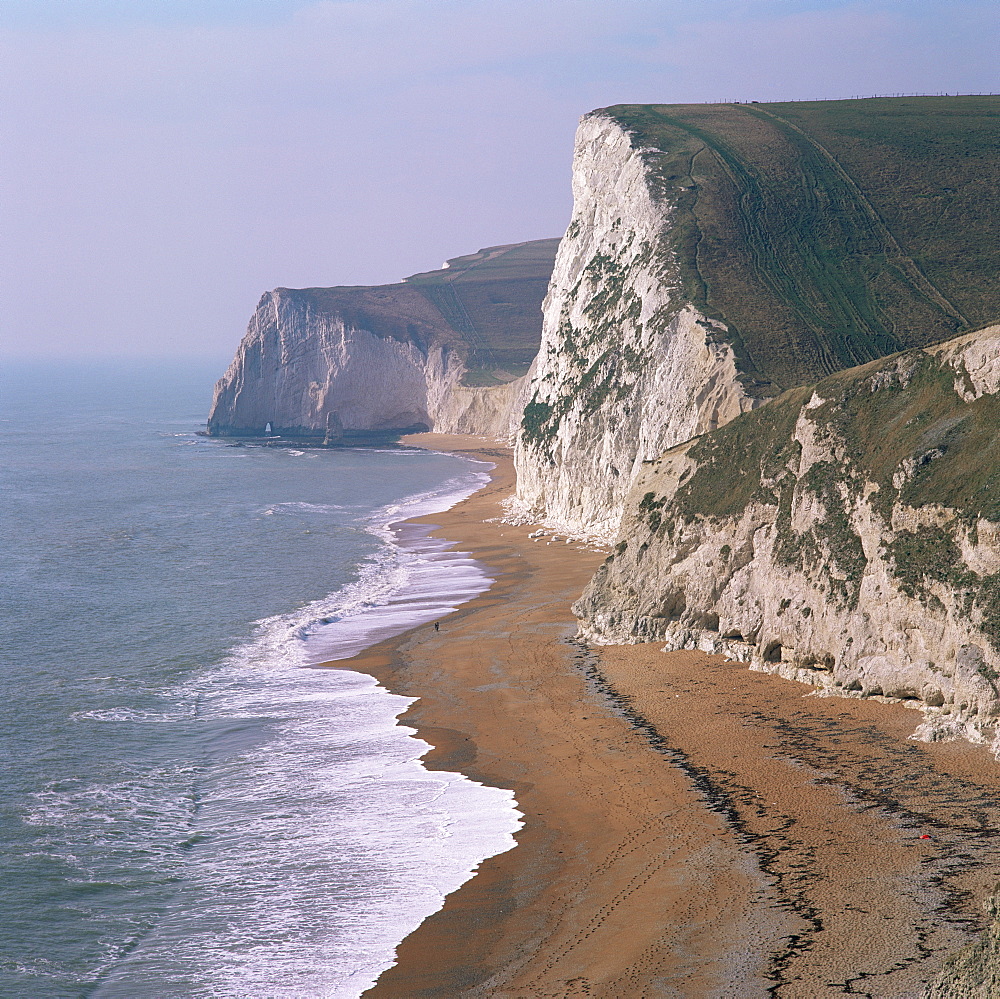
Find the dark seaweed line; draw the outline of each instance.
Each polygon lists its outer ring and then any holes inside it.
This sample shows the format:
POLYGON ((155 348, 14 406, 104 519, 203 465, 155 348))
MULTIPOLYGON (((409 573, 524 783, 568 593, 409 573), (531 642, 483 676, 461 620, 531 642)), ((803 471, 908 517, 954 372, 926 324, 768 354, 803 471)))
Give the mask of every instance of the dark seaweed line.
MULTIPOLYGON (((852 796, 862 803, 865 810, 877 809, 914 829, 932 829, 938 834, 951 833, 957 836, 974 837, 978 842, 995 850, 1000 831, 987 823, 983 814, 976 824, 957 821, 948 822, 926 810, 920 810, 907 805, 891 792, 879 787, 869 788, 857 780, 849 781, 822 776, 815 778, 816 783, 847 788, 852 796)), ((969 892, 952 885, 949 880, 966 870, 987 863, 989 858, 973 858, 962 846, 937 838, 939 852, 935 860, 944 869, 928 875, 928 884, 941 892, 943 899, 933 912, 943 920, 971 931, 981 928, 981 920, 962 913, 963 905, 969 901, 969 892)), ((760 712, 753 712, 748 717, 773 726, 782 739, 782 744, 795 752, 792 758, 812 766, 818 765, 805 759, 813 749, 816 740, 808 730, 789 721, 768 717, 760 712)), ((938 794, 947 796, 952 808, 961 803, 960 794, 964 792, 970 801, 980 793, 978 788, 960 780, 954 781, 951 788, 940 787, 925 767, 918 772, 906 772, 905 779, 912 782, 922 776, 938 794)), ((874 729, 865 729, 865 740, 879 744, 884 752, 898 759, 897 783, 907 762, 905 753, 874 729)))
MULTIPOLYGON (((992 839, 996 833, 979 826, 946 823, 928 812, 917 811, 908 807, 888 792, 869 789, 857 781, 847 781, 829 776, 818 776, 812 779, 818 785, 834 786, 848 792, 864 811, 876 810, 894 818, 905 827, 970 834, 992 839)), ((923 861, 925 867, 937 864, 938 870, 927 874, 927 885, 941 893, 943 899, 933 910, 935 916, 972 933, 982 927, 979 919, 961 913, 962 904, 968 902, 969 892, 952 885, 949 880, 978 863, 966 854, 960 854, 952 844, 938 840, 938 855, 923 861)), ((785 747, 789 749, 788 759, 822 770, 825 761, 808 761, 809 749, 815 750, 815 739, 806 728, 752 711, 747 717, 763 724, 772 725, 785 747)), ((872 997, 873 993, 856 991, 854 985, 867 979, 877 977, 933 957, 935 952, 928 944, 930 934, 924 926, 914 925, 917 955, 903 960, 891 968, 878 972, 863 972, 840 983, 847 993, 872 997)), ((864 735, 870 742, 880 744, 884 751, 899 758, 902 767, 906 756, 882 734, 870 728, 864 735)), ((827 722, 828 731, 834 726, 827 722)))
POLYGON ((646 738, 650 746, 683 772, 705 800, 709 810, 719 815, 741 843, 749 847, 755 856, 761 869, 770 879, 777 904, 794 912, 807 923, 807 930, 787 936, 785 947, 771 956, 766 976, 773 984, 767 989, 768 995, 777 998, 782 988, 792 983, 785 973, 795 956, 811 949, 814 937, 824 929, 820 916, 803 891, 789 888, 787 875, 774 867, 780 851, 767 846, 763 838, 750 830, 742 818, 735 800, 705 769, 694 765, 683 751, 669 744, 656 727, 633 707, 630 699, 614 688, 601 671, 596 656, 585 643, 576 639, 568 639, 580 650, 575 659, 584 675, 626 721, 646 738))
MULTIPOLYGON (((771 879, 776 903, 795 912, 809 924, 805 932, 789 936, 785 948, 772 955, 766 977, 774 983, 767 992, 775 998, 790 981, 785 974, 794 957, 811 949, 813 938, 824 929, 820 913, 809 901, 808 886, 819 878, 799 871, 783 872, 775 866, 785 848, 766 846, 766 840, 772 836, 790 846, 786 834, 795 824, 793 819, 777 814, 784 822, 763 836, 751 831, 740 814, 740 804, 762 816, 766 814, 752 789, 726 782, 726 774, 697 767, 683 751, 672 746, 648 719, 635 709, 630 698, 618 691, 600 670, 598 655, 579 639, 568 640, 580 650, 575 658, 581 671, 616 712, 645 737, 650 746, 682 771, 705 800, 708 808, 722 817, 735 836, 754 853, 763 872, 771 879)), ((836 786, 851 794, 862 810, 879 810, 904 826, 972 836, 993 852, 1000 832, 981 816, 976 824, 944 821, 931 813, 908 807, 891 793, 866 787, 862 781, 840 780, 817 774, 816 783, 836 786)), ((981 920, 961 910, 968 904, 969 892, 950 883, 965 870, 991 862, 989 856, 973 857, 961 845, 939 840, 937 856, 925 858, 926 875, 926 885, 944 896, 932 911, 936 917, 972 933, 981 928, 981 920)), ((822 760, 810 762, 808 757, 816 755, 815 739, 806 728, 755 711, 749 717, 774 727, 796 761, 822 769, 822 760)), ((928 944, 930 933, 924 925, 913 925, 917 954, 879 972, 866 972, 836 983, 849 995, 875 996, 855 987, 867 979, 883 976, 933 957, 935 952, 928 944)), ((884 750, 904 764, 910 747, 900 747, 882 733, 866 732, 866 738, 882 745, 884 750)), ((937 788, 954 806, 957 788, 937 788)), ((960 780, 961 790, 976 798, 982 792, 960 780)))

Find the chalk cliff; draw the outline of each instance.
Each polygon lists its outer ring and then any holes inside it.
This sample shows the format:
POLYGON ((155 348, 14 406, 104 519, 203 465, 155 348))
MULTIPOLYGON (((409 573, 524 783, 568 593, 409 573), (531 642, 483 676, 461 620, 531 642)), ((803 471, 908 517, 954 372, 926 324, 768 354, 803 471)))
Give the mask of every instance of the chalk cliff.
MULTIPOLYGON (((986 326, 1000 315, 1000 154, 996 142, 997 98, 969 97, 747 105, 619 105, 583 117, 573 153, 573 218, 563 239, 490 247, 394 286, 277 290, 263 296, 233 363, 216 388, 208 432, 220 436, 297 435, 332 441, 356 432, 416 428, 516 438, 517 493, 511 513, 566 532, 615 542, 613 552, 575 605, 582 636, 598 644, 656 640, 669 649, 701 648, 844 695, 900 698, 924 709, 923 735, 989 741, 1000 756, 1000 326, 986 326)), ((964 956, 928 995, 985 995, 956 983, 983 964, 983 950, 964 956)), ((992 975, 1000 932, 995 927, 985 957, 992 975)))
POLYGON ((619 122, 598 112, 584 118, 577 132, 573 170, 574 216, 559 248, 543 313, 542 341, 517 442, 518 505, 521 513, 571 533, 610 536, 617 530, 624 498, 641 463, 675 444, 728 421, 759 403, 737 371, 735 352, 722 336, 726 326, 701 314, 683 295, 678 266, 669 245, 674 208, 654 187, 649 158, 654 152, 637 146, 619 122))
POLYGON ((217 386, 207 428, 214 436, 261 436, 266 432, 331 440, 356 432, 420 429, 510 437, 514 433, 524 405, 525 373, 537 350, 541 321, 540 307, 557 243, 555 239, 488 248, 448 262, 442 270, 415 275, 398 285, 271 291, 262 297, 232 364, 217 386))
POLYGON ((1000 659, 1000 325, 934 347, 909 351, 831 376, 812 387, 799 388, 709 434, 680 445, 643 466, 629 495, 617 545, 575 606, 584 636, 596 644, 660 640, 670 649, 700 648, 841 693, 902 698, 928 708, 927 736, 962 734, 977 740, 998 738, 1000 659))
POLYGON ((995 280, 1000 232, 1000 201, 984 178, 1000 175, 1000 159, 993 139, 995 99, 943 101, 831 102, 761 105, 623 105, 592 112, 579 125, 573 165, 574 214, 559 250, 544 310, 542 341, 517 447, 519 511, 570 532, 608 536, 615 532, 632 478, 645 459, 757 407, 787 389, 901 350, 939 342, 1000 316, 1000 287, 995 280))

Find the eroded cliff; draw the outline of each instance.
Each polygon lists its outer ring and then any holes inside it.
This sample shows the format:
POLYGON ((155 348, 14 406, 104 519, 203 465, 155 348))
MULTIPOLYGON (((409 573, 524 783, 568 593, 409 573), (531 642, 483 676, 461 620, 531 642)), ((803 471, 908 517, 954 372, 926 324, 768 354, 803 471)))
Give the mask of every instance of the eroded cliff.
POLYGON ((516 450, 520 512, 572 533, 611 536, 617 529, 624 498, 641 463, 677 443, 726 422, 758 402, 740 380, 733 349, 720 335, 726 328, 703 315, 683 298, 678 267, 668 243, 673 207, 652 190, 647 154, 615 120, 598 113, 584 118, 577 133, 573 173, 574 215, 558 252, 543 312, 542 344, 531 379, 531 397, 525 410, 516 450))
POLYGON ((701 648, 845 694, 889 696, 919 702, 929 710, 924 734, 996 739, 1000 648, 1000 327, 994 326, 932 348, 909 351, 831 376, 813 386, 791 390, 771 403, 644 465, 630 494, 617 546, 575 606, 584 636, 595 642, 663 641, 668 649, 701 648))
POLYGON ((536 352, 541 328, 540 306, 551 270, 557 240, 545 240, 490 248, 450 261, 444 269, 413 276, 398 285, 271 291, 262 297, 232 364, 217 386, 208 424, 209 433, 216 436, 261 436, 267 433, 332 440, 353 432, 420 429, 510 437, 516 429, 525 402, 526 372, 536 352))
POLYGON ((570 532, 608 536, 616 530, 630 482, 643 461, 799 385, 903 349, 940 341, 1000 315, 1000 291, 995 280, 1000 203, 988 186, 1000 171, 995 141, 995 98, 953 98, 756 105, 622 105, 586 115, 578 131, 573 167, 574 216, 559 250, 544 310, 542 342, 517 449, 519 512, 570 532))

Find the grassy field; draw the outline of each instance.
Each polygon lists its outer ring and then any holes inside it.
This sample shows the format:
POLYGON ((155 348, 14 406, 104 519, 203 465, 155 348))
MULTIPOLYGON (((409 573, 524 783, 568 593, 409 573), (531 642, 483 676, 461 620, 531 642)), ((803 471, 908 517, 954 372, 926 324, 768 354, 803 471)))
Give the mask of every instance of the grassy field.
POLYGON ((603 110, 634 135, 636 144, 653 150, 646 154, 660 197, 676 207, 670 247, 677 253, 687 296, 706 313, 727 323, 741 368, 764 396, 906 348, 937 342, 1000 318, 1000 97, 924 97, 736 105, 621 105, 603 110))
POLYGON ((415 288, 437 308, 466 345, 468 372, 464 380, 468 385, 495 385, 525 374, 538 351, 542 326, 541 304, 546 292, 559 239, 546 239, 508 246, 486 248, 477 253, 448 260, 448 268, 408 277, 405 284, 415 288))
POLYGON ((299 298, 311 313, 340 318, 348 324, 383 337, 416 344, 424 351, 435 343, 460 353, 469 369, 463 382, 470 385, 498 385, 525 374, 539 349, 542 322, 541 305, 546 292, 559 239, 545 239, 485 248, 476 253, 454 258, 441 269, 413 275, 398 284, 371 286, 342 286, 281 291, 299 298))

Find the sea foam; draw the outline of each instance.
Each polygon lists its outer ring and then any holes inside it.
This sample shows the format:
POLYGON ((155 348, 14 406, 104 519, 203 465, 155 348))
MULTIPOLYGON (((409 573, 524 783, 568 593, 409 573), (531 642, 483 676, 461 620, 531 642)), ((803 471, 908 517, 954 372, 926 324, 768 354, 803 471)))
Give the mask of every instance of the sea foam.
POLYGON ((359 996, 394 959, 395 945, 473 874, 481 860, 511 848, 521 821, 512 792, 479 784, 458 774, 426 770, 418 760, 429 747, 395 719, 413 700, 388 693, 373 678, 355 672, 301 669, 321 661, 345 659, 372 643, 437 618, 488 588, 491 581, 481 564, 402 520, 443 511, 481 487, 489 475, 480 470, 374 512, 368 528, 384 542, 362 567, 357 579, 321 600, 257 622, 252 639, 235 647, 219 667, 184 693, 179 701, 197 705, 197 717, 211 734, 214 765, 199 777, 184 850, 182 908, 168 912, 105 977, 93 996, 133 996, 136 982, 157 981, 162 996, 311 996, 346 999, 359 996))
POLYGON ((297 634, 305 640, 308 658, 313 662, 345 660, 377 642, 440 618, 489 588, 492 581, 482 566, 466 553, 454 550, 450 541, 429 537, 434 528, 402 523, 407 520, 445 511, 480 489, 490 480, 486 468, 448 481, 439 489, 418 494, 375 511, 369 529, 384 541, 384 547, 363 567, 358 580, 303 611, 304 622, 297 626, 297 634))
POLYGON ((490 584, 484 567, 398 521, 445 508, 483 483, 482 468, 453 456, 385 449, 293 450, 205 438, 194 433, 213 373, 178 369, 175 384, 157 363, 138 390, 134 372, 115 368, 105 381, 47 365, 35 375, 8 379, 0 396, 5 508, 0 530, 7 568, 0 582, 0 657, 11 666, 3 671, 0 871, 8 920, 0 920, 0 994, 49 999, 70 995, 133 997, 358 996, 394 958, 394 947, 487 857, 510 848, 520 818, 511 792, 424 768, 418 758, 428 748, 396 720, 409 703, 356 671, 307 668, 401 629, 430 621, 490 584))

